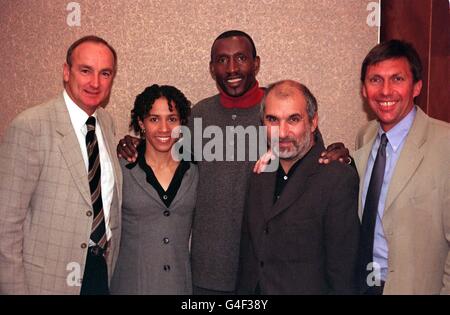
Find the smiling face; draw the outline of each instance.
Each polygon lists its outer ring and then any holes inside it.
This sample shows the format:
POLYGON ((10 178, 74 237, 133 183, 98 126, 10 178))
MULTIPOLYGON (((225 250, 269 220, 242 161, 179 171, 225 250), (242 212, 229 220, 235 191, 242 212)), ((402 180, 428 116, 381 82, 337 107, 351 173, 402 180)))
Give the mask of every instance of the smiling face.
POLYGON ((173 130, 181 125, 179 112, 174 104, 172 104, 172 112, 169 108, 167 99, 165 97, 161 97, 156 99, 144 121, 139 120, 139 123, 141 130, 145 130, 146 148, 161 153, 169 153, 173 145, 179 139, 171 137, 173 130))
POLYGON ((244 94, 253 87, 256 82, 256 76, 259 70, 260 61, 259 56, 253 57, 253 49, 248 39, 242 36, 233 36, 226 38, 220 39, 215 42, 212 49, 212 59, 210 63, 210 72, 213 78, 220 89, 228 95, 232 97, 238 97, 244 94))
POLYGON ((398 123, 413 109, 414 103, 414 97, 420 94, 422 86, 422 81, 414 82, 410 66, 406 58, 396 58, 394 59, 388 59, 375 64, 368 67, 362 89, 362 93, 371 108, 377 117, 383 130, 386 132, 393 128, 398 123))
POLYGON ((317 127, 318 119, 317 112, 311 120, 308 116, 306 100, 302 93, 296 88, 285 85, 279 85, 266 96, 263 120, 264 125, 267 127, 268 141, 271 146, 277 138, 272 139, 270 135, 279 136, 279 152, 280 162, 291 165, 304 156, 314 144, 314 132, 317 127))
POLYGON ((71 57, 72 65, 64 64, 63 77, 66 91, 72 100, 89 115, 92 115, 98 107, 106 103, 109 97, 111 91, 114 75, 114 57, 110 49, 104 44, 92 42, 84 42, 75 48, 71 57))

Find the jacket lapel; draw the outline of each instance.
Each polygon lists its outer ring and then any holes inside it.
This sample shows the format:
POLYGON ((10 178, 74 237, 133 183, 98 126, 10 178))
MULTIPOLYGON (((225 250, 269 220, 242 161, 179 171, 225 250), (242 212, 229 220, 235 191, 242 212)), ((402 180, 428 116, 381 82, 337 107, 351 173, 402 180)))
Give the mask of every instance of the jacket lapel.
MULTIPOLYGON (((320 166, 318 162, 320 154, 324 149, 323 145, 319 144, 315 144, 308 153, 302 160, 292 175, 285 187, 279 199, 275 203, 271 209, 267 219, 270 220, 285 210, 301 196, 308 188, 308 178, 318 172, 320 166)), ((275 178, 274 180, 274 186, 275 184, 275 178)), ((272 192, 272 198, 274 193, 272 192)))
POLYGON ((170 206, 170 208, 176 208, 176 204, 185 200, 184 196, 188 193, 192 185, 194 178, 195 180, 193 169, 193 165, 190 165, 189 169, 187 170, 182 179, 181 185, 180 186, 170 206))
POLYGON ((260 199, 259 204, 261 208, 266 223, 272 216, 272 210, 274 194, 275 193, 276 177, 277 171, 274 172, 265 172, 258 175, 254 174, 251 176, 255 176, 259 177, 258 179, 258 184, 260 187, 261 194, 257 197, 260 199))
POLYGON ((418 108, 415 120, 407 137, 401 153, 396 165, 389 188, 386 202, 384 216, 392 204, 409 181, 417 169, 424 157, 424 143, 425 143, 428 126, 428 121, 426 116, 420 108, 418 108))
POLYGON ((161 200, 157 192, 153 187, 152 185, 147 182, 146 176, 145 172, 141 169, 139 165, 135 165, 130 171, 131 176, 142 189, 161 207, 165 208, 166 206, 161 200))
POLYGON ((355 162, 360 179, 359 188, 358 213, 361 220, 362 217, 362 194, 364 182, 365 174, 367 169, 369 157, 376 137, 378 128, 378 124, 374 123, 369 126, 366 132, 363 137, 362 142, 362 146, 354 154, 355 158, 355 162))
POLYGON ((91 205, 91 198, 86 168, 80 148, 80 146, 71 122, 69 114, 62 96, 55 102, 55 115, 50 117, 55 118, 56 131, 61 135, 61 141, 59 147, 62 155, 67 165, 69 171, 73 179, 81 194, 87 203, 91 205))

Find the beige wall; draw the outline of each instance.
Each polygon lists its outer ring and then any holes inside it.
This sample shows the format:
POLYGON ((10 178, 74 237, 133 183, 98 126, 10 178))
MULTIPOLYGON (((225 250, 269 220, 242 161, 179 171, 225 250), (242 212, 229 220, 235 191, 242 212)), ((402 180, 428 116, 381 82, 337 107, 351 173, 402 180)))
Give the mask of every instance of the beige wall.
POLYGON ((217 34, 229 29, 240 29, 246 31, 254 38, 261 61, 261 69, 258 78, 261 85, 285 78, 299 80, 306 84, 318 98, 319 104, 320 125, 326 142, 342 141, 352 148, 357 129, 367 121, 359 91, 359 69, 361 61, 369 49, 377 42, 378 28, 368 26, 366 20, 371 11, 366 10, 370 0, 210 0, 166 0, 162 1, 144 0, 123 1, 119 0, 79 0, 81 11, 81 26, 69 27, 66 18, 72 12, 65 10, 70 1, 56 0, 0 0, 0 139, 4 134, 7 124, 20 112, 29 107, 40 103, 60 93, 62 89, 62 68, 67 47, 76 39, 86 34, 95 34, 105 38, 116 48, 119 56, 119 69, 114 85, 111 99, 107 108, 116 120, 120 137, 128 132, 129 111, 137 94, 152 83, 171 84, 181 89, 191 101, 196 102, 217 92, 208 70, 210 47, 217 34))

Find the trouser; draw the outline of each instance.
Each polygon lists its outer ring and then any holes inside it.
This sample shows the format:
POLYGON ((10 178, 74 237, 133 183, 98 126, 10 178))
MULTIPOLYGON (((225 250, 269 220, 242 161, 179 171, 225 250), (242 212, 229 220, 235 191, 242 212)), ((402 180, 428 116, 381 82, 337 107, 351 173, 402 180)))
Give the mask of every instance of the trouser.
POLYGON ((109 295, 108 276, 107 266, 103 250, 97 246, 93 246, 88 248, 86 263, 81 288, 80 295, 109 295))

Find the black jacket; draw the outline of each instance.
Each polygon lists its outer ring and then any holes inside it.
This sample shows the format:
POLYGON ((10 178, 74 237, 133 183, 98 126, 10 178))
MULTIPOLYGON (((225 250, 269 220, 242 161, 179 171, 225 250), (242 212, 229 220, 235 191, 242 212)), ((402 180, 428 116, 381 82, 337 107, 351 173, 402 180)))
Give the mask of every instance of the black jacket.
POLYGON ((237 289, 238 294, 253 294, 258 286, 261 294, 349 294, 356 293, 356 267, 359 232, 359 221, 357 213, 358 201, 358 176, 353 167, 337 162, 326 165, 318 164, 319 155, 324 149, 323 144, 315 144, 302 160, 291 176, 279 199, 274 204, 273 199, 277 172, 257 174, 253 174, 250 180, 244 215, 240 255, 239 275, 237 289))

